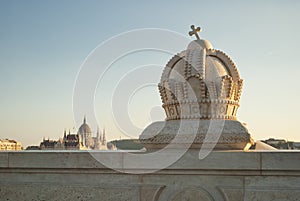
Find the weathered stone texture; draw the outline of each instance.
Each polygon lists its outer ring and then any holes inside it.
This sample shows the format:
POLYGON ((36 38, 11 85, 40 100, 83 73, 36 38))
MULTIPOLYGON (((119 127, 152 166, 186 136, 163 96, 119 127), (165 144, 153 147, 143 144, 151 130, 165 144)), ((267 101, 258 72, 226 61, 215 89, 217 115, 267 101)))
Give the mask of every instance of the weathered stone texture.
MULTIPOLYGON (((25 200, 48 200, 52 201, 65 200, 79 201, 83 200, 120 201, 167 201, 195 200, 234 201, 273 200, 277 201, 282 200, 294 201, 299 200, 300 194, 300 152, 254 152, 232 151, 214 151, 203 160, 199 160, 198 156, 199 152, 195 150, 188 150, 178 161, 166 168, 153 173, 145 174, 129 174, 120 172, 127 166, 122 163, 126 157, 126 153, 110 152, 94 152, 93 154, 99 158, 105 158, 112 163, 116 163, 115 167, 120 171, 110 169, 96 160, 89 152, 4 152, 0 153, 1 164, 9 161, 9 166, 0 166, 0 200, 20 201, 25 200)), ((136 169, 140 171, 137 163, 136 169)))

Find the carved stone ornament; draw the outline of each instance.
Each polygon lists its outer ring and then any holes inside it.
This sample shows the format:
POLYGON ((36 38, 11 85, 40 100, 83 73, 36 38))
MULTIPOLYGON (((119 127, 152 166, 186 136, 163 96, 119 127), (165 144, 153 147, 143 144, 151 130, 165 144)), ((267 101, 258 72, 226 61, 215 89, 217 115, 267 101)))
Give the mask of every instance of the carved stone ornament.
MULTIPOLYGON (((159 90, 163 104, 164 109, 167 117, 166 120, 183 119, 236 119, 236 115, 242 90, 243 81, 240 76, 236 66, 230 57, 220 50, 214 50, 210 42, 201 39, 196 35, 198 39, 190 43, 186 50, 175 56, 168 62, 163 72, 159 86, 159 90)), ((192 30, 190 34, 197 32, 192 25, 192 30)))
POLYGON ((189 33, 190 36, 195 35, 197 39, 191 42, 185 50, 171 58, 163 71, 160 82, 158 86, 164 109, 166 114, 166 122, 160 122, 158 126, 154 123, 147 127, 140 137, 140 141, 148 148, 162 148, 162 144, 174 143, 171 139, 175 138, 178 142, 174 144, 186 144, 193 143, 192 148, 198 147, 204 143, 210 142, 208 137, 213 136, 212 144, 217 143, 216 149, 242 149, 249 147, 253 142, 246 127, 236 120, 236 114, 239 107, 239 102, 242 90, 243 83, 236 66, 230 57, 222 51, 214 49, 209 41, 201 39, 197 32, 201 31, 200 27, 195 28, 192 24, 192 29, 189 33), (186 129, 177 131, 171 128, 177 124, 186 126, 192 123, 197 125, 197 129, 191 130, 186 129), (212 131, 206 128, 214 125, 210 123, 218 124, 219 130, 212 131), (227 127, 227 133, 222 132, 223 127, 227 127), (180 132, 180 137, 174 138, 180 132), (163 126, 170 129, 161 128, 163 126), (188 139, 192 137, 196 140, 188 139), (236 132, 237 129, 242 132, 236 132))

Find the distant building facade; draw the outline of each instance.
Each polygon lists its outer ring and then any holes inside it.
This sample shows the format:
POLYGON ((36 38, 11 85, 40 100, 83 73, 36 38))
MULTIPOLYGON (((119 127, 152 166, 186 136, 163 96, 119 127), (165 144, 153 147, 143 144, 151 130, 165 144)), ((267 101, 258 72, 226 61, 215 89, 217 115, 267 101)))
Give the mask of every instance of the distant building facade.
POLYGON ((56 141, 55 140, 43 139, 43 140, 40 145, 40 149, 43 150, 82 150, 86 148, 84 147, 83 143, 82 143, 78 134, 73 134, 69 133, 67 136, 66 131, 64 133, 64 137, 56 141))
POLYGON ((90 127, 86 122, 86 118, 84 117, 83 123, 79 128, 77 134, 71 134, 69 130, 69 135, 68 133, 67 135, 65 130, 64 133, 63 137, 56 141, 56 140, 43 139, 43 140, 40 144, 40 149, 43 150, 106 150, 115 149, 115 147, 110 145, 106 142, 106 136, 105 129, 104 129, 102 134, 100 133, 99 128, 97 130, 96 137, 92 137, 92 132, 90 127))
POLYGON ((22 147, 21 143, 14 140, 5 139, 3 140, 0 139, 0 150, 22 150, 22 147))

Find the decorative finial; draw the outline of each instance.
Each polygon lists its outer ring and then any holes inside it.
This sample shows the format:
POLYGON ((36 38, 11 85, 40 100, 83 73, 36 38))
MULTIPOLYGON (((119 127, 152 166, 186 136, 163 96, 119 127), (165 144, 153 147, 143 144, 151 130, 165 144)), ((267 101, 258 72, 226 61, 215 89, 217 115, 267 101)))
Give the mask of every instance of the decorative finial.
POLYGON ((86 124, 86 115, 84 115, 84 119, 83 123, 86 124))
POLYGON ((200 39, 200 38, 197 32, 201 32, 201 28, 199 27, 196 28, 196 30, 194 25, 191 25, 192 32, 191 30, 189 33, 190 36, 195 35, 198 40, 200 39))

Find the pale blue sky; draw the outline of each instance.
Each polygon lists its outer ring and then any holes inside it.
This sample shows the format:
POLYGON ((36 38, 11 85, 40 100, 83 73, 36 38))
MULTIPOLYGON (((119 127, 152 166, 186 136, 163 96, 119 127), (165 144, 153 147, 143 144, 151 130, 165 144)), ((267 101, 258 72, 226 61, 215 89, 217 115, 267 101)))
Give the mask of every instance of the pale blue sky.
MULTIPOLYGON (((299 119, 299 88, 300 66, 299 62, 300 30, 299 18, 300 1, 260 1, 157 1, 15 1, 1 0, 0 5, 0 91, 1 95, 0 106, 0 138, 12 138, 20 141, 26 146, 32 144, 38 144, 44 136, 56 139, 62 135, 64 129, 76 126, 73 120, 72 103, 72 96, 75 80, 81 64, 87 56, 98 44, 115 35, 132 29, 143 28, 159 28, 168 29, 186 35, 192 23, 202 27, 201 37, 210 41, 216 49, 220 49, 230 55, 237 65, 241 75, 245 82, 238 117, 247 123, 255 139, 261 139, 273 137, 300 141, 298 125, 299 119)), ((139 127, 146 126, 149 115, 139 118, 139 113, 148 111, 135 111, 134 107, 130 104, 130 114, 139 127)), ((100 126, 106 126, 109 139, 125 137, 114 128, 113 122, 99 122, 100 126)), ((169 60, 169 55, 153 55, 154 63, 164 64, 169 60)), ((153 94, 153 105, 159 101, 158 92, 155 88, 147 89, 147 94, 153 94)), ((99 97, 106 95, 98 90, 95 99, 100 103, 99 97)), ((143 95, 142 91, 131 104, 135 104, 143 95)), ((102 106, 97 107, 100 111, 102 106)))

